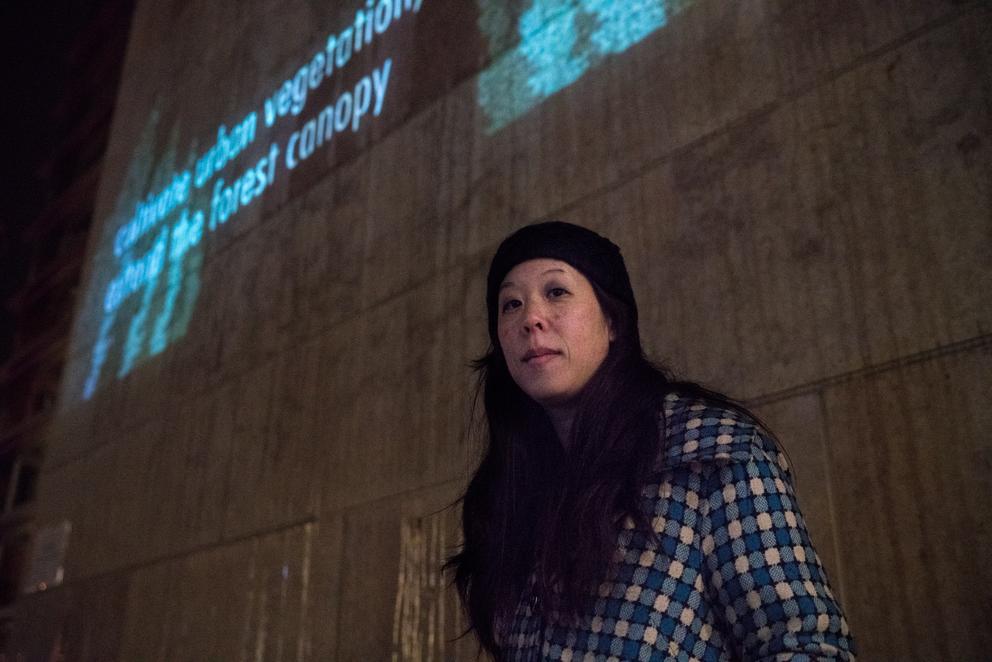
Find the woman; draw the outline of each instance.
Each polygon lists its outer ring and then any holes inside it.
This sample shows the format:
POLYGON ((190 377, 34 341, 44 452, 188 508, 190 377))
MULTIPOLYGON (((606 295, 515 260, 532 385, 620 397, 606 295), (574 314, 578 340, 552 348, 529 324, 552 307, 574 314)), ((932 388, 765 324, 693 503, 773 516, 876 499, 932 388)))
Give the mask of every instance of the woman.
POLYGON ((785 460, 771 437, 746 410, 692 383, 674 382, 644 358, 639 336, 636 303, 619 247, 592 231, 569 223, 551 222, 524 227, 504 240, 493 259, 486 284, 491 349, 478 363, 488 426, 488 449, 463 498, 464 547, 449 563, 472 626, 485 650, 503 660, 609 660, 852 659, 852 640, 796 506, 785 460))

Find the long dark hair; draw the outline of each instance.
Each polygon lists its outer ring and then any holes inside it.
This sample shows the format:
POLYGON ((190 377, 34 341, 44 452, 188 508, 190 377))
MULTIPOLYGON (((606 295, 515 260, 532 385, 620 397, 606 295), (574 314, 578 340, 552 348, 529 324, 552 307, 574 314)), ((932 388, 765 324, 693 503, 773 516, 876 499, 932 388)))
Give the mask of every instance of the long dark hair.
POLYGON ((667 372, 645 358, 638 333, 636 311, 592 283, 597 299, 615 334, 606 358, 579 395, 570 439, 559 440, 544 409, 523 393, 510 376, 501 348, 494 341, 485 355, 474 363, 487 422, 487 445, 483 458, 462 499, 464 546, 447 563, 467 613, 470 630, 474 630, 483 648, 499 658, 502 638, 513 617, 516 606, 532 575, 539 608, 548 618, 574 620, 601 582, 608 579, 620 521, 629 516, 638 528, 654 538, 648 518, 639 507, 639 492, 648 480, 663 442, 662 400, 669 391, 729 403, 725 397, 692 383, 674 381, 667 372))

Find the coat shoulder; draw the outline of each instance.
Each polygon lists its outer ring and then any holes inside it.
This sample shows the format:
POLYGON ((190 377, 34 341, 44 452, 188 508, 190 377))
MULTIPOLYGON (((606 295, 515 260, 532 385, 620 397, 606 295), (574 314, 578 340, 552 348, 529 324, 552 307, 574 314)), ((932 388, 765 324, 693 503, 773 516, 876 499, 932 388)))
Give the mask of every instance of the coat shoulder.
POLYGON ((670 469, 681 466, 692 465, 721 464, 734 461, 746 461, 757 454, 783 461, 779 449, 771 434, 762 428, 758 422, 744 410, 731 404, 700 397, 671 393, 664 398, 659 429, 663 430, 662 451, 658 459, 658 469, 670 469))

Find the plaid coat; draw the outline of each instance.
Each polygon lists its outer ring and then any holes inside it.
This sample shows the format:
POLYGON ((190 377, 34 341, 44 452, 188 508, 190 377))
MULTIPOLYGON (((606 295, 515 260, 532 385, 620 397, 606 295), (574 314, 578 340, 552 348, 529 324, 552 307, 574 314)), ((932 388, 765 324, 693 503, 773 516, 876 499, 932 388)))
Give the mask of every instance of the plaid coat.
POLYGON ((642 492, 642 504, 661 543, 656 545, 630 522, 619 532, 615 576, 601 585, 593 607, 577 627, 545 621, 533 595, 527 590, 520 600, 504 647, 509 660, 676 660, 685 661, 854 659, 851 635, 808 534, 796 502, 785 457, 765 431, 740 411, 671 394, 665 398, 665 450, 657 463, 654 477, 642 492))

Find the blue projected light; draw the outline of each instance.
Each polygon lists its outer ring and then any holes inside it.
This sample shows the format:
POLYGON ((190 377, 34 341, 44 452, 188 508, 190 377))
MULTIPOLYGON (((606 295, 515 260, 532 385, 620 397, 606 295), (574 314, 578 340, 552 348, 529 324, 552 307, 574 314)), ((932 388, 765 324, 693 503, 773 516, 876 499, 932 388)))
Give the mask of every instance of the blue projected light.
POLYGON ((185 153, 178 147, 182 115, 168 131, 162 130, 157 101, 137 141, 117 201, 95 254, 84 318, 99 319, 90 338, 84 339, 88 352, 81 398, 90 400, 108 378, 123 378, 146 360, 161 354, 187 331, 200 292, 206 242, 245 208, 256 205, 282 173, 292 169, 343 134, 357 133, 382 114, 395 58, 385 57, 323 108, 309 109, 310 117, 300 117, 285 142, 264 137, 282 118, 295 118, 304 112, 311 93, 347 67, 353 56, 406 17, 419 13, 425 0, 363 0, 356 5, 354 20, 328 36, 302 65, 295 67, 257 106, 230 124, 219 124, 204 149, 194 140, 185 153))
POLYGON ((664 26, 669 18, 686 7, 693 0, 531 0, 514 23, 502 3, 480 0, 480 26, 489 40, 491 53, 500 57, 478 78, 478 98, 489 119, 488 131, 494 132, 507 125, 555 93, 572 84, 608 55, 621 53, 664 26))
POLYGON ((534 4, 521 15, 520 22, 521 42, 518 49, 530 66, 526 80, 531 97, 544 98, 571 84, 589 68, 589 53, 579 49, 579 35, 576 23, 580 12, 579 8, 556 0, 534 0, 534 4))
MULTIPOLYGON (((89 400, 107 380, 123 377, 185 335, 200 293, 207 246, 214 234, 236 219, 243 209, 258 204, 275 182, 345 134, 357 134, 381 115, 399 53, 375 59, 351 87, 338 85, 340 75, 363 48, 379 54, 378 37, 420 12, 426 0, 355 0, 354 17, 321 40, 306 58, 285 69, 285 76, 244 112, 215 125, 202 145, 196 138, 180 146, 184 116, 180 112, 172 127, 162 127, 156 102, 138 139, 121 188, 94 255, 82 326, 87 354, 81 397, 89 400), (307 106, 321 86, 337 95, 321 108, 307 106), (293 122, 279 138, 270 135, 280 122, 293 122)), ((611 54, 621 53, 659 29, 694 0, 521 0, 518 4, 494 0, 478 0, 480 24, 495 62, 478 78, 478 99, 489 119, 489 131, 497 131, 560 90, 572 85, 611 54)))
MULTIPOLYGON (((82 395, 88 399, 96 390, 109 359, 117 359, 112 371, 118 377, 126 376, 144 356, 152 354, 185 331, 202 261, 199 244, 202 233, 189 230, 198 223, 195 217, 191 223, 188 207, 191 201, 191 171, 176 164, 176 130, 170 131, 167 145, 161 157, 154 158, 155 137, 158 132, 159 113, 153 110, 138 142, 113 216, 124 219, 102 244, 97 259, 98 264, 111 264, 115 270, 104 285, 98 303, 102 317, 92 349, 82 395), (149 181, 157 184, 146 196, 141 193, 149 181), (187 284, 184 298, 179 296, 184 280, 187 284), (178 214, 178 221, 170 220, 178 214)), ((99 281, 109 273, 105 269, 94 272, 94 280, 99 281)))

